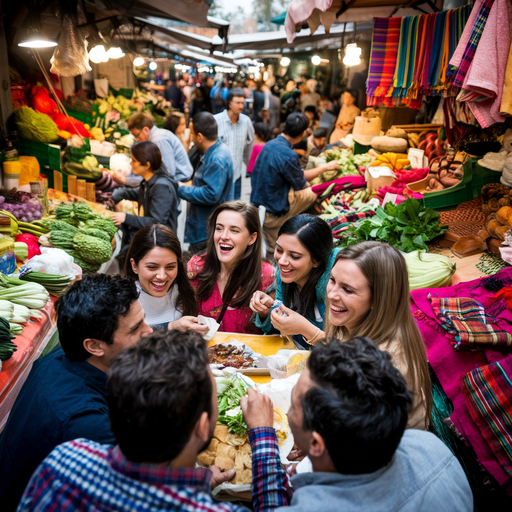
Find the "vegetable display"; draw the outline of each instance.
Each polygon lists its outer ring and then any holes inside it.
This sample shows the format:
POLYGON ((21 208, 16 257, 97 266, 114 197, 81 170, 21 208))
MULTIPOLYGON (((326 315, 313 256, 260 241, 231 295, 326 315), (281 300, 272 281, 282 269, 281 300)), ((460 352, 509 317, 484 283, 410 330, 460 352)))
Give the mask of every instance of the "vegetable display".
POLYGON ((428 250, 426 242, 430 241, 446 232, 447 227, 439 225, 440 215, 433 210, 425 207, 416 199, 408 199, 397 205, 388 202, 384 208, 378 206, 373 217, 361 220, 350 226, 341 239, 341 245, 346 246, 354 244, 361 241, 374 240, 386 242, 407 253, 417 250, 428 250))
POLYGON ((367 154, 357 155, 353 155, 351 150, 335 148, 326 151, 317 157, 309 157, 310 165, 316 167, 335 160, 339 162, 339 169, 325 172, 310 182, 314 185, 327 182, 344 176, 355 175, 359 174, 358 166, 364 166, 372 162, 374 157, 367 154))
POLYGON ((0 317, 0 361, 5 361, 11 358, 13 354, 17 349, 17 345, 11 341, 15 338, 13 337, 10 330, 10 325, 8 321, 4 318, 0 317))
POLYGON ((451 279, 456 270, 456 264, 451 261, 446 256, 418 251, 414 251, 404 255, 408 271, 410 289, 413 290, 425 288, 436 288, 450 285, 451 279))
POLYGON ((26 139, 32 141, 46 143, 54 142, 58 137, 58 128, 55 122, 48 115, 38 112, 27 106, 23 106, 16 109, 15 113, 16 123, 21 136, 26 139))
POLYGON ((243 437, 247 436, 247 426, 244 421, 240 404, 240 399, 247 394, 248 386, 238 374, 235 373, 231 374, 225 374, 221 377, 216 377, 218 406, 219 411, 218 422, 227 426, 230 433, 243 437))
POLYGON ((55 296, 59 296, 63 294, 72 281, 72 277, 53 274, 49 274, 37 272, 30 272, 21 276, 21 280, 24 281, 36 283, 41 285, 51 294, 55 296))

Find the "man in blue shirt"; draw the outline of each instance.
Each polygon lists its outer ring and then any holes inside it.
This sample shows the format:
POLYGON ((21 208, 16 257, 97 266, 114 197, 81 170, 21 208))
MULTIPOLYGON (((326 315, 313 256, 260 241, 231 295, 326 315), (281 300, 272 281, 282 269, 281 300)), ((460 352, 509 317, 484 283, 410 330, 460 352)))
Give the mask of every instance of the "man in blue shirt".
POLYGON ((138 300, 138 293, 134 283, 116 276, 96 275, 85 276, 56 302, 57 322, 61 346, 35 363, 17 398, 0 439, 0 507, 3 512, 15 509, 32 474, 44 458, 59 444, 82 436, 103 443, 113 443, 115 439, 110 427, 106 397, 106 373, 112 359, 124 349, 137 343, 143 337, 153 332, 144 320, 144 313, 138 300))
MULTIPOLYGON (((412 429, 405 430, 413 400, 404 378, 391 362, 391 354, 380 350, 369 338, 358 338, 343 344, 336 339, 316 344, 313 348, 305 369, 292 391, 291 404, 288 414, 289 424, 298 448, 309 457, 311 468, 292 477, 294 492, 290 507, 293 512, 309 512, 316 509, 325 512, 435 511, 440 512, 470 512, 474 509, 472 492, 462 467, 449 449, 433 433, 412 429)), ((280 512, 286 512, 289 508, 276 508, 280 512)))
POLYGON ((193 169, 183 145, 177 136, 169 130, 157 128, 154 124, 153 119, 148 115, 140 112, 132 114, 128 120, 128 128, 138 142, 149 141, 154 143, 159 147, 164 165, 171 178, 176 180, 185 182, 189 180, 193 173, 193 169))
POLYGON ((225 202, 233 200, 234 196, 233 169, 232 157, 226 145, 218 139, 218 132, 217 123, 213 115, 207 112, 200 112, 193 117, 191 128, 191 137, 194 144, 203 154, 200 166, 194 175, 192 186, 186 186, 179 182, 178 196, 189 202, 185 230, 185 241, 190 244, 189 250, 194 254, 201 252, 206 249, 207 233, 207 219, 216 206, 225 202))
POLYGON ((324 172, 338 168, 339 164, 335 161, 304 171, 300 167, 299 156, 293 151, 292 146, 301 141, 309 125, 309 119, 303 113, 293 113, 288 116, 282 134, 265 144, 256 161, 251 177, 251 184, 252 188, 250 202, 256 206, 264 205, 266 209, 264 226, 269 251, 273 251, 279 229, 289 218, 304 212, 313 204, 317 196, 311 189, 308 182, 324 172))

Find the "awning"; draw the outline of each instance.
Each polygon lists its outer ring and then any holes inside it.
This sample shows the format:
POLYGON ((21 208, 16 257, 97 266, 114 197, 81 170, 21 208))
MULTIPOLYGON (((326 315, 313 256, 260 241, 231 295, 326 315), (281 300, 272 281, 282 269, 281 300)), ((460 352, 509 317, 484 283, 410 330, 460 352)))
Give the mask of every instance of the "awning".
POLYGON ((285 29, 288 43, 292 43, 296 37, 296 27, 307 21, 313 35, 322 24, 328 33, 333 23, 348 22, 353 22, 357 23, 369 21, 376 17, 411 16, 419 13, 428 13, 433 10, 440 10, 436 7, 427 12, 419 8, 421 4, 426 3, 431 7, 438 3, 442 4, 442 0, 335 0, 292 0, 287 11, 285 23, 285 29))

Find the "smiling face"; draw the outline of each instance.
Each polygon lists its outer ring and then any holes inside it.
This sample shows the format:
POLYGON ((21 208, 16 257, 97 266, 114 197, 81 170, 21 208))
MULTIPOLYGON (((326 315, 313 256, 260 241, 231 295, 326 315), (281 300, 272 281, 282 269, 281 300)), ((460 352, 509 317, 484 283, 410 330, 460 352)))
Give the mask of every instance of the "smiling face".
POLYGON ((223 210, 218 215, 216 221, 214 235, 214 245, 219 261, 226 266, 230 267, 238 261, 246 251, 248 246, 252 245, 257 240, 257 233, 249 233, 245 223, 244 218, 241 213, 231 210, 223 210))
POLYGON ((329 282, 327 286, 327 296, 329 300, 330 307, 329 312, 329 319, 332 324, 338 326, 344 326, 350 333, 361 324, 368 314, 372 306, 372 294, 369 283, 359 267, 353 260, 345 259, 341 259, 333 266, 329 282))
POLYGON ((164 297, 176 278, 178 273, 178 264, 177 255, 172 251, 167 248, 156 247, 151 250, 136 264, 132 257, 130 261, 133 271, 137 276, 142 289, 147 293, 155 297, 164 297))
POLYGON ((312 270, 318 266, 318 263, 312 260, 310 253, 302 244, 296 235, 283 234, 277 239, 274 257, 278 265, 282 282, 287 284, 296 283, 301 288, 305 285, 312 270))

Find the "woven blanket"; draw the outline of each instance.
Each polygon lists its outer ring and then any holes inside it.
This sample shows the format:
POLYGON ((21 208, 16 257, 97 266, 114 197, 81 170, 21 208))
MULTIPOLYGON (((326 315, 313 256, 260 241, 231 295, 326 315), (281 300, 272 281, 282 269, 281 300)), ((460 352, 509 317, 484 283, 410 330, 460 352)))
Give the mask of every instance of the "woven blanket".
POLYGON ((460 386, 467 407, 473 420, 477 425, 501 465, 510 476, 512 473, 512 355, 504 360, 475 369, 461 378, 460 386))
POLYGON ((493 5, 495 0, 484 0, 479 10, 468 42, 452 84, 462 87, 467 73, 468 73, 470 67, 485 26, 490 10, 493 5))
POLYGON ((481 350, 482 346, 487 347, 492 346, 503 349, 510 348, 512 344, 512 336, 507 332, 499 328, 495 319, 486 313, 481 303, 472 298, 440 298, 436 296, 429 295, 433 310, 437 317, 442 322, 441 326, 453 337, 455 350, 481 350))
POLYGON ((388 89, 392 86, 397 58, 400 36, 400 31, 402 20, 401 18, 375 18, 374 23, 371 54, 367 85, 367 95, 369 99, 368 105, 376 105, 386 96, 388 89))

